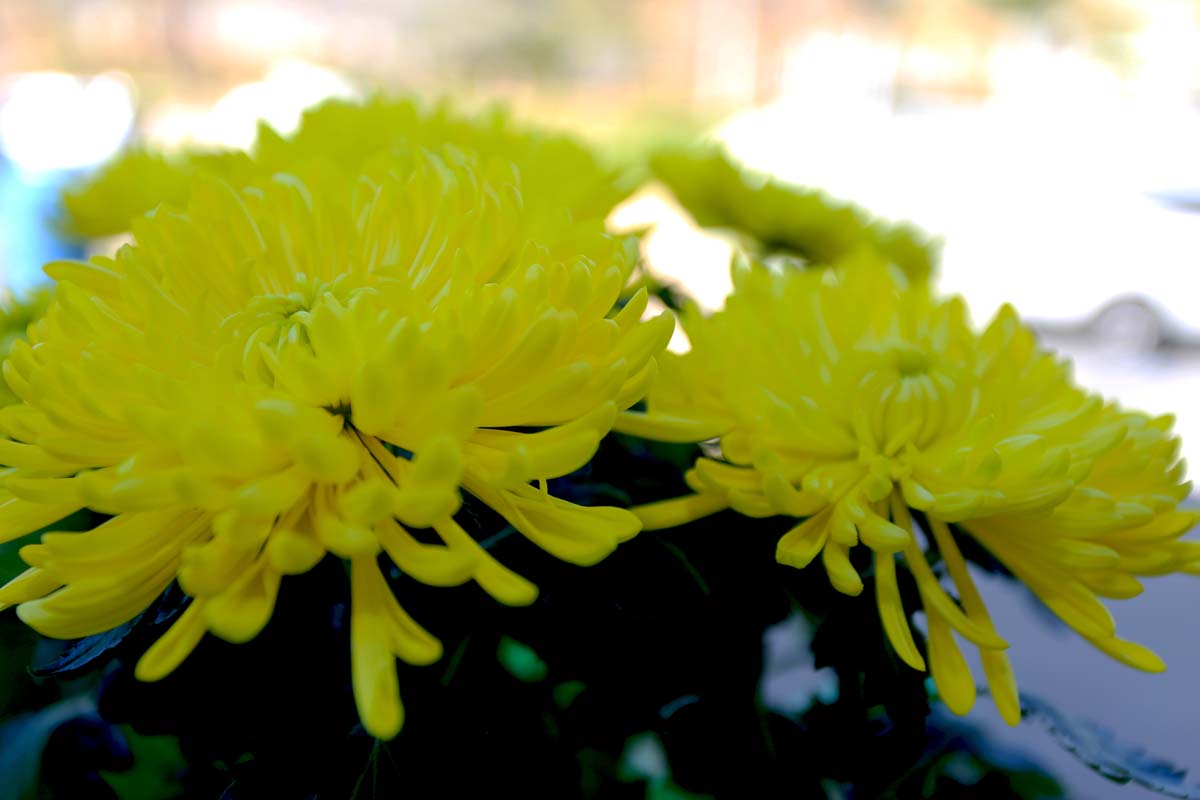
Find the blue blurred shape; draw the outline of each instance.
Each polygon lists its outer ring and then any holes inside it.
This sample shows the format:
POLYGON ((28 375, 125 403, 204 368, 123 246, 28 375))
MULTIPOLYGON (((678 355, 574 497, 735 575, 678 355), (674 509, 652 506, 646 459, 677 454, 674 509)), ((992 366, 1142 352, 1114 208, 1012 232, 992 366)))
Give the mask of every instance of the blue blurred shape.
POLYGON ((84 254, 82 243, 65 237, 57 229, 56 218, 59 213, 59 196, 64 184, 78 177, 78 170, 63 170, 28 172, 21 170, 0 154, 0 288, 20 293, 47 280, 40 267, 49 261, 66 258, 81 258, 84 254))

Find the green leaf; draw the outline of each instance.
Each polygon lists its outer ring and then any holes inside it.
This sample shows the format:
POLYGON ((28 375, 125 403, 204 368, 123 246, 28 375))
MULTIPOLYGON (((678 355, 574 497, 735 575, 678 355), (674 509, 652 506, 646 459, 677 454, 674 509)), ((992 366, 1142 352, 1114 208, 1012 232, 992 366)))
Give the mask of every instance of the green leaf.
POLYGON ((701 800, 712 797, 712 795, 691 793, 682 788, 669 778, 660 778, 648 782, 646 796, 647 800, 701 800))
POLYGON ((124 772, 102 772, 101 776, 122 800, 157 800, 181 796, 183 789, 181 777, 187 765, 180 751, 178 740, 171 736, 147 736, 138 734, 129 726, 121 726, 121 730, 133 754, 133 768, 124 772))
POLYGON ((32 657, 37 636, 33 631, 22 623, 11 612, 0 618, 0 653, 4 653, 0 660, 0 719, 5 718, 26 698, 31 688, 27 667, 32 657))
POLYGON ((586 690, 587 686, 583 681, 575 680, 571 680, 556 685, 553 690, 553 695, 556 706, 561 710, 565 710, 586 690))
POLYGON ((517 679, 527 683, 536 683, 545 679, 548 672, 547 665, 532 648, 508 636, 504 636, 500 640, 497 653, 497 657, 501 664, 517 679))

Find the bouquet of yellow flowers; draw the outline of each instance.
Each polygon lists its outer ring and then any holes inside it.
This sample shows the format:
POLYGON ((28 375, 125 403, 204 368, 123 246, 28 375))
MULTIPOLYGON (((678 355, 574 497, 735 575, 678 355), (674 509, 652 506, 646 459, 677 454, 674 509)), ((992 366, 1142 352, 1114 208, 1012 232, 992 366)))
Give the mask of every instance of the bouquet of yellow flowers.
MULTIPOLYGON (((956 783, 983 791, 1001 776, 1019 797, 1053 796, 1061 787, 1034 767, 998 755, 940 709, 966 716, 976 701, 976 676, 960 645, 973 645, 993 705, 1008 724, 1056 712, 1021 693, 977 576, 982 569, 1015 581, 1100 652, 1145 672, 1165 668, 1149 649, 1119 637, 1103 600, 1130 600, 1150 575, 1200 572, 1200 545, 1182 539, 1195 524, 1171 419, 1126 410, 1084 389, 1008 307, 982 328, 935 286, 936 245, 925 235, 812 192, 749 174, 711 148, 656 153, 651 169, 701 225, 728 230, 735 238, 734 291, 720 312, 650 313, 647 288, 633 289, 638 239, 606 231, 606 216, 633 189, 626 173, 566 136, 524 128, 499 111, 478 115, 383 96, 316 107, 287 138, 263 127, 251 152, 128 153, 64 196, 64 228, 83 236, 132 234, 114 255, 46 265, 54 299, 7 309, 3 379, 12 396, 0 410, 0 542, 12 565, 0 602, 41 636, 68 643, 26 656, 42 679, 82 676, 62 702, 78 702, 130 762, 88 773, 89 785, 133 796, 157 764, 156 796, 307 797, 522 791, 526 796, 907 796, 956 783), (837 680, 785 708, 766 703, 764 639, 783 630, 837 680), (677 323, 687 335, 687 352, 666 352, 677 323), (973 783, 946 765, 971 762, 973 783)), ((1070 740, 1086 760, 1154 786, 1135 766, 1070 740)), ((46 752, 42 785, 78 786, 49 768, 46 752)))

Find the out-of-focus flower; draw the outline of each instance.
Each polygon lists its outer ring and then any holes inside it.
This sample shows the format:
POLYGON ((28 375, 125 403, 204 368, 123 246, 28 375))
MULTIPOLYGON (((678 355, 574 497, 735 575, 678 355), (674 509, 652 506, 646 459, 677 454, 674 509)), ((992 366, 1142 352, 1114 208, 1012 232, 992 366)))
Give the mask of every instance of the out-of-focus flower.
POLYGON ((1021 713, 1005 642, 995 630, 957 543, 969 536, 988 550, 1068 625, 1107 655, 1148 672, 1164 669, 1159 658, 1143 647, 1116 637, 1112 617, 1098 598, 1133 598, 1142 588, 1136 576, 1200 571, 1199 545, 1178 540, 1196 522, 1196 515, 1176 508, 1188 492, 1170 419, 1125 411, 1072 384, 1068 365, 1038 348, 1032 333, 1005 307, 980 335, 972 330, 960 300, 939 301, 923 286, 912 287, 898 269, 867 261, 825 270, 775 272, 759 265, 735 269, 735 290, 724 310, 707 317, 688 312, 682 320, 693 349, 682 356, 665 355, 645 413, 624 414, 617 429, 651 438, 692 442, 720 436, 719 455, 700 458, 686 477, 696 494, 635 508, 647 529, 670 527, 729 507, 748 516, 788 515, 801 520, 778 541, 777 559, 800 569, 819 556, 834 587, 851 596, 863 591, 863 581, 850 559, 859 543, 872 552, 875 594, 882 625, 898 656, 917 670, 928 666, 947 705, 960 715, 971 709, 976 688, 952 632, 979 646, 990 688, 1004 718, 1015 725, 1021 713), (928 624, 925 657, 916 646, 898 584, 896 558, 905 561, 915 581, 928 624), (929 563, 927 553, 938 553, 959 596, 952 600, 929 563))
POLYGON ((85 237, 103 237, 127 232, 133 219, 165 202, 176 205, 185 204, 198 172, 204 171, 240 185, 245 183, 255 172, 247 154, 237 151, 188 152, 170 156, 144 149, 131 149, 119 155, 78 186, 70 186, 62 195, 63 217, 60 223, 68 234, 85 237))
POLYGON ((185 203, 197 172, 214 173, 237 187, 318 159, 353 173, 370 163, 410 159, 415 150, 450 146, 488 158, 511 162, 520 170, 525 210, 521 223, 544 232, 562 223, 604 217, 633 188, 619 171, 602 164, 590 150, 571 137, 517 126, 503 109, 496 109, 473 116, 460 113, 447 103, 428 107, 413 100, 379 96, 364 102, 330 100, 306 112, 296 133, 285 138, 263 124, 250 157, 239 151, 211 152, 187 151, 171 156, 138 149, 118 157, 83 184, 64 193, 65 227, 87 238, 129 231, 130 221, 164 202, 176 205, 185 203))
POLYGON ((725 229, 739 235, 752 253, 761 256, 777 254, 800 258, 809 263, 825 265, 863 251, 875 254, 900 267, 911 280, 925 280, 935 268, 938 244, 909 224, 893 224, 874 219, 857 206, 836 202, 820 191, 786 184, 764 175, 755 174, 739 166, 717 145, 663 150, 652 157, 652 170, 701 227, 725 229))
POLYGON ((11 540, 86 507, 112 518, 87 533, 47 533, 20 551, 31 568, 0 590, 0 604, 18 604, 19 617, 45 635, 67 639, 106 631, 144 610, 174 579, 194 600, 175 624, 140 660, 136 674, 149 681, 170 673, 209 631, 231 642, 249 641, 268 623, 282 576, 306 572, 330 553, 350 562, 353 682, 360 715, 371 734, 390 738, 403 724, 394 658, 425 664, 440 657, 441 644, 401 610, 381 569, 381 553, 402 572, 431 585, 456 585, 472 579, 502 603, 529 604, 537 589, 493 559, 455 521, 463 489, 492 508, 524 536, 557 557, 578 564, 596 563, 641 527, 628 510, 579 507, 549 495, 544 482, 586 464, 618 412, 641 398, 674 326, 667 315, 643 321, 644 291, 613 313, 636 256, 630 242, 603 234, 599 221, 566 226, 548 243, 528 239, 522 172, 509 161, 470 157, 450 147, 389 160, 358 176, 326 166, 277 173, 238 190, 215 179, 199 180, 184 211, 162 210, 134 221, 135 244, 90 263, 57 262, 46 270, 59 281, 55 302, 4 364, 4 375, 23 402, 0 411, 0 462, 11 466, 0 503, 0 541, 11 540))
MULTIPOLYGON (((45 313, 54 291, 49 286, 39 288, 22 295, 7 294, 0 298, 0 358, 5 357, 12 350, 14 343, 25 338, 29 327, 45 313)), ((0 379, 0 407, 18 402, 18 398, 8 387, 7 383, 0 379)))

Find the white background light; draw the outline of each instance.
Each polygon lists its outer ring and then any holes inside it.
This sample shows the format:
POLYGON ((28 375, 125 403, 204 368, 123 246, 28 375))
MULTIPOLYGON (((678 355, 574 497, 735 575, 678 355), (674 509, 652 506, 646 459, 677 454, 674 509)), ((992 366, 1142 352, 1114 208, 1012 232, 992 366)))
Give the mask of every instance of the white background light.
POLYGON ((60 72, 31 72, 17 75, 9 79, 0 90, 3 103, 0 107, 0 146, 6 156, 20 168, 28 172, 40 172, 83 167, 101 162, 116 152, 129 134, 134 118, 134 95, 131 83, 120 74, 104 74, 87 79, 60 72))

